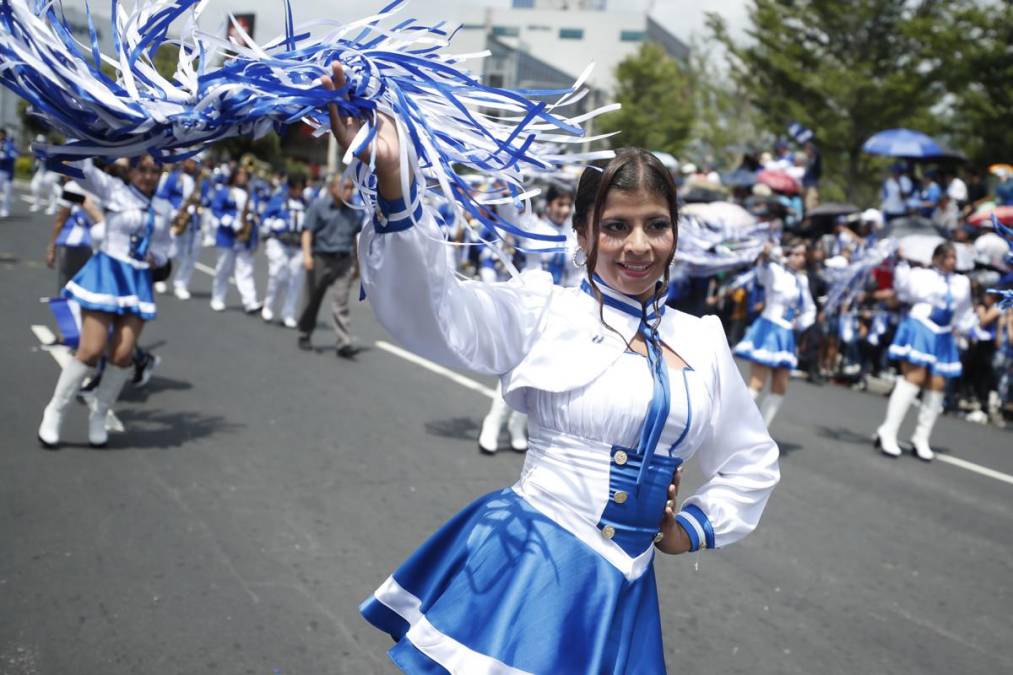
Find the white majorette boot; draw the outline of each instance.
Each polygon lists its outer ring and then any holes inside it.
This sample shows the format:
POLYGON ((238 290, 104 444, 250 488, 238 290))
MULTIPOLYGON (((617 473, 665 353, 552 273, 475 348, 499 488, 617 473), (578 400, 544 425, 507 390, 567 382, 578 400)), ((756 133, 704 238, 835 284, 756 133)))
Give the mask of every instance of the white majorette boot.
POLYGON ((121 368, 108 364, 103 374, 102 381, 96 389, 91 405, 91 410, 89 416, 89 444, 93 447, 103 447, 107 444, 108 438, 106 427, 106 419, 108 412, 119 397, 125 383, 133 375, 133 367, 121 368))
POLYGON ((919 392, 920 388, 901 376, 897 380, 887 406, 887 416, 876 432, 875 446, 879 448, 883 454, 893 457, 899 457, 902 453, 897 441, 897 433, 907 411, 919 392))
POLYGON ((38 438, 44 447, 52 449, 57 447, 60 441, 60 435, 65 409, 68 403, 72 400, 89 371, 90 367, 75 358, 70 360, 63 368, 56 384, 52 398, 45 408, 42 421, 38 430, 38 438))
POLYGON ((766 395, 760 406, 761 414, 768 429, 771 424, 783 402, 785 396, 771 392, 766 395))
POLYGON ((929 445, 929 439, 935 423, 943 408, 944 393, 939 391, 926 391, 923 397, 922 405, 919 411, 916 428, 911 440, 916 457, 924 461, 930 461, 934 458, 935 454, 929 445))
POLYGON ((513 410, 510 416, 508 424, 508 428, 511 440, 511 448, 515 451, 520 452, 524 452, 528 449, 527 426, 527 415, 513 410))
POLYGON ((487 454, 494 454, 498 449, 498 441, 500 432, 510 412, 506 403, 499 391, 493 401, 489 411, 483 421, 478 442, 480 451, 487 454))

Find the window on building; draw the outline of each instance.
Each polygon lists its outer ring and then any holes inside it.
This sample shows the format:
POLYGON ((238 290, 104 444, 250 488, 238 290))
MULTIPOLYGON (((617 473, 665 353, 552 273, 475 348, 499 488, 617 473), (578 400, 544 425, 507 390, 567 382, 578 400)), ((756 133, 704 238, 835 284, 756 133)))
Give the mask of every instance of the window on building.
POLYGON ((568 28, 561 28, 559 31, 559 39, 581 40, 584 36, 584 29, 568 28))
POLYGON ((535 0, 513 0, 513 8, 518 9, 533 9, 535 5, 535 0))
POLYGON ((645 40, 647 34, 643 31, 631 30, 621 31, 620 38, 621 42, 641 42, 645 40))
POLYGON ((487 75, 487 86, 494 88, 504 88, 504 76, 499 73, 491 73, 487 75))
POLYGON ((492 34, 497 37, 519 37, 519 28, 515 26, 492 26, 492 34))

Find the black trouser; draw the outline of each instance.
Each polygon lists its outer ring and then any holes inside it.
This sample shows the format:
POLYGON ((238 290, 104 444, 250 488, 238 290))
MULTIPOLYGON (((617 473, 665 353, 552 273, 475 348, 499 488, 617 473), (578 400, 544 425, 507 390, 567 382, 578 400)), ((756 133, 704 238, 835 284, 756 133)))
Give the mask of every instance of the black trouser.
POLYGON ((332 312, 338 348, 352 344, 348 315, 348 303, 355 270, 355 259, 351 253, 313 253, 314 269, 307 270, 305 304, 297 326, 301 335, 308 337, 315 327, 320 306, 329 287, 336 284, 332 302, 332 312))
POLYGON ((993 365, 993 360, 996 350, 996 343, 992 340, 971 342, 965 357, 963 379, 969 385, 982 408, 986 408, 988 404, 988 395, 990 391, 997 390, 998 378, 993 365))

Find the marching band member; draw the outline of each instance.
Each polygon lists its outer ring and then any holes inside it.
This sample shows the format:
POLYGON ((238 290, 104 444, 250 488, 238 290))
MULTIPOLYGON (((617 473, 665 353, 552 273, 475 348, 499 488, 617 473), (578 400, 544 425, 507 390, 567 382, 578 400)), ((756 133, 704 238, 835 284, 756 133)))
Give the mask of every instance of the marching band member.
POLYGON ((105 424, 107 414, 134 371, 132 365, 136 343, 145 324, 156 316, 152 284, 152 266, 163 266, 167 260, 170 243, 168 225, 171 207, 155 195, 161 170, 151 156, 146 155, 132 162, 128 184, 99 170, 88 160, 81 166, 84 176, 79 182, 81 187, 97 196, 107 210, 100 248, 64 288, 63 296, 80 304, 82 315, 80 344, 74 358, 64 366, 38 431, 38 438, 46 448, 55 448, 60 444, 62 423, 66 407, 88 372, 109 347, 109 362, 90 403, 88 442, 95 447, 104 447, 108 440, 105 424))
POLYGON ((216 246, 220 249, 214 277, 210 305, 213 311, 224 311, 229 278, 235 270, 235 282, 241 296, 244 311, 251 314, 261 310, 254 282, 254 266, 253 251, 256 247, 257 231, 254 208, 247 189, 249 174, 247 169, 240 166, 232 171, 227 184, 218 188, 212 202, 212 211, 216 226, 216 246))
POLYGON ((769 377, 770 391, 759 404, 765 423, 769 426, 776 415, 787 392, 791 370, 798 366, 794 330, 803 331, 815 322, 816 310, 805 271, 806 259, 806 245, 798 241, 790 241, 783 247, 788 256, 782 265, 771 260, 769 244, 761 254, 756 280, 765 290, 765 305, 760 317, 755 320, 734 350, 735 355, 750 361, 749 389, 754 401, 758 399, 769 377))
MULTIPOLYGON (((45 206, 47 215, 55 214, 58 204, 58 199, 61 194, 60 181, 60 175, 54 171, 50 170, 43 161, 36 161, 36 167, 30 182, 31 201, 30 212, 37 212, 45 206)), ((37 143, 44 142, 45 138, 41 135, 36 138, 37 143)))
MULTIPOLYGON (((86 191, 75 180, 69 180, 63 187, 60 204, 46 250, 46 263, 49 268, 57 267, 58 286, 61 290, 75 276, 91 257, 93 252, 93 243, 92 230, 100 223, 104 222, 101 205, 96 197, 86 191)), ((96 230, 95 242, 101 241, 101 232, 96 230)))
POLYGON ((895 269, 894 288, 899 299, 910 304, 911 308, 901 324, 888 351, 890 357, 901 362, 902 375, 896 382, 887 406, 886 417, 876 432, 875 444, 886 456, 899 457, 902 453, 897 441, 897 433, 909 407, 921 391, 922 395, 915 431, 910 440, 917 458, 930 462, 934 457, 929 441, 932 430, 943 408, 945 380, 959 377, 963 371, 954 335, 958 328, 965 325, 972 312, 970 282, 966 276, 954 273, 957 262, 955 246, 947 242, 938 245, 933 252, 931 268, 912 269, 906 262, 900 262, 895 269))
MULTIPOLYGON (((209 182, 202 173, 199 160, 195 158, 190 158, 183 161, 180 166, 165 175, 159 188, 159 194, 172 205, 174 213, 171 225, 172 243, 171 256, 174 262, 174 270, 172 282, 174 296, 182 301, 190 298, 189 286, 201 246, 201 218, 202 204, 207 200, 209 189, 209 182)), ((156 284, 156 290, 165 291, 156 284)))
POLYGON ((262 314, 263 321, 273 322, 275 301, 280 288, 285 287, 285 297, 281 311, 284 325, 290 329, 298 326, 296 313, 305 275, 301 244, 301 234, 303 229, 306 206, 304 199, 305 177, 293 175, 287 178, 287 191, 278 193, 267 205, 263 214, 264 229, 267 237, 265 252, 268 259, 269 275, 262 314))
POLYGON ((8 136, 6 129, 0 128, 0 218, 5 218, 10 216, 10 201, 12 184, 15 171, 15 161, 20 154, 14 142, 8 136))
MULTIPOLYGON (((380 212, 364 230, 358 248, 364 287, 378 320, 407 348, 444 366, 498 375, 509 404, 530 414, 531 444, 520 480, 513 487, 481 497, 442 527, 387 579, 360 608, 366 619, 395 639, 390 658, 406 672, 663 672, 662 629, 653 566, 655 549, 672 554, 732 544, 754 529, 778 477, 777 450, 749 398, 717 320, 669 312, 659 300, 675 250, 677 219, 676 193, 669 172, 646 150, 624 149, 602 169, 585 170, 578 188, 574 221, 589 273, 582 288, 559 289, 543 271, 530 271, 511 283, 461 281, 447 265, 442 238, 431 211, 421 205, 420 186, 401 173, 400 138, 387 118, 361 156, 374 161, 380 212), (679 508, 674 502, 680 464, 697 454, 705 476, 705 484, 679 508)), ((340 116, 332 103, 332 128, 342 146, 352 143, 361 122, 340 116)), ((341 90, 346 80, 337 65, 324 87, 341 90)))

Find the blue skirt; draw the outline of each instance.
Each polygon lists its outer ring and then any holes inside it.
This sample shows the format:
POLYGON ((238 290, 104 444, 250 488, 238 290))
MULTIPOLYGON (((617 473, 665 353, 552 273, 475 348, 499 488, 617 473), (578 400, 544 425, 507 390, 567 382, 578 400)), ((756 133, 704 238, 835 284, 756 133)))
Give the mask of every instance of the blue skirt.
POLYGON ((927 368, 931 374, 949 378, 958 378, 963 372, 955 337, 951 332, 935 333, 920 321, 907 316, 902 322, 888 351, 889 357, 894 360, 905 361, 914 365, 927 368))
POLYGON ((134 314, 146 321, 154 320, 156 316, 151 270, 147 268, 137 268, 126 262, 109 256, 103 252, 96 252, 63 289, 61 294, 64 298, 75 301, 85 310, 121 315, 134 314))
POLYGON ((665 673, 659 608, 653 565, 631 582, 615 567, 509 488, 479 498, 437 531, 359 608, 365 619, 390 635, 397 642, 388 654, 405 673, 455 673, 503 672, 566 675, 635 673, 645 675, 665 673))
POLYGON ((760 317, 750 326, 742 340, 733 349, 735 355, 750 361, 772 368, 797 368, 796 347, 794 333, 791 329, 783 327, 764 317, 760 317))

